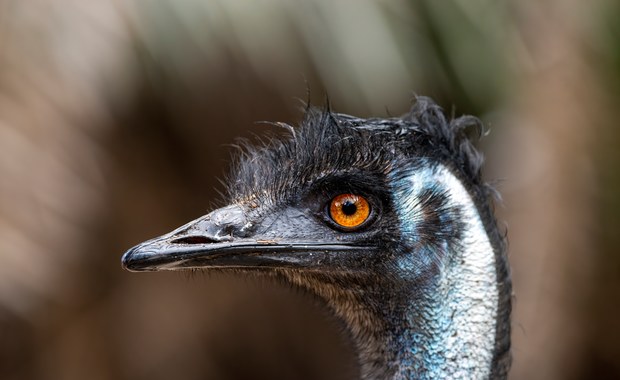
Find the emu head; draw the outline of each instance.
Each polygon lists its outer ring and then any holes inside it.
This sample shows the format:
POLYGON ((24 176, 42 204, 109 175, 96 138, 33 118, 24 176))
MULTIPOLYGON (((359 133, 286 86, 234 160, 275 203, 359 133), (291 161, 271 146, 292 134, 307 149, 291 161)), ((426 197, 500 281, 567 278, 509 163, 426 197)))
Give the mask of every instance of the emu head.
POLYGON ((123 266, 132 271, 175 270, 189 268, 214 269, 273 276, 318 295, 344 324, 355 346, 363 378, 505 378, 509 366, 510 284, 503 240, 492 213, 491 190, 480 178, 482 159, 465 134, 467 126, 481 127, 473 116, 447 121, 440 108, 426 98, 419 98, 410 113, 401 118, 364 119, 309 108, 303 122, 285 138, 275 139, 263 147, 246 149, 228 181, 229 204, 162 236, 134 247, 123 256, 123 266))

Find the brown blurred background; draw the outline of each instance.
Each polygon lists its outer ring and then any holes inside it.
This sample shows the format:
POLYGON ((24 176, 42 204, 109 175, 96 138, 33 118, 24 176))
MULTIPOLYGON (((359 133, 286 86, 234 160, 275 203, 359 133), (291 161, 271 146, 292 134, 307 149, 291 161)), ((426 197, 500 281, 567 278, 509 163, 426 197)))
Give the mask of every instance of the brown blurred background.
POLYGON ((620 3, 611 1, 551 0, 547 1, 433 0, 356 1, 208 0, 86 2, 75 0, 0 0, 0 379, 125 379, 354 378, 357 374, 348 345, 340 339, 339 327, 313 300, 295 290, 258 281, 216 275, 167 273, 133 274, 120 270, 120 256, 127 248, 206 213, 217 204, 217 193, 236 137, 254 138, 273 129, 256 121, 297 122, 302 115, 299 98, 321 105, 327 93, 334 110, 361 116, 385 116, 406 113, 414 93, 432 96, 449 112, 480 115, 492 132, 481 144, 487 156, 486 178, 494 181, 505 199, 497 211, 508 226, 515 295, 513 323, 513 379, 620 379, 620 246, 618 213, 620 208, 620 3))

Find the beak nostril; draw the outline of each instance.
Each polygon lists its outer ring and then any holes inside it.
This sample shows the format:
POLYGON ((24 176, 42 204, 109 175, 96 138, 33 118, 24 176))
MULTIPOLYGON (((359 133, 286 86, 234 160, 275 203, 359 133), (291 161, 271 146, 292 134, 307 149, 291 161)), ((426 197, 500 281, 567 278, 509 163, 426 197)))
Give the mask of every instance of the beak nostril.
POLYGON ((230 224, 225 226, 222 229, 223 234, 232 236, 237 232, 238 228, 237 226, 231 225, 230 224))
POLYGON ((204 236, 187 236, 185 237, 179 238, 171 241, 174 244, 189 244, 187 245, 196 244, 204 244, 215 243, 220 242, 220 240, 214 239, 204 236))

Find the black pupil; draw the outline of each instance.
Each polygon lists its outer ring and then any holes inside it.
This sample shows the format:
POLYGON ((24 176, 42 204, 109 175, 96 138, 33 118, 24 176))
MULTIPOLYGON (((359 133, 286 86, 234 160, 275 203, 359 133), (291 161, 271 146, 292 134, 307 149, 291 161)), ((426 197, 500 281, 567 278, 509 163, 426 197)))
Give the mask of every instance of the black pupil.
POLYGON ((342 211, 345 215, 350 216, 355 214, 357 210, 357 207, 353 201, 348 200, 342 203, 342 211))

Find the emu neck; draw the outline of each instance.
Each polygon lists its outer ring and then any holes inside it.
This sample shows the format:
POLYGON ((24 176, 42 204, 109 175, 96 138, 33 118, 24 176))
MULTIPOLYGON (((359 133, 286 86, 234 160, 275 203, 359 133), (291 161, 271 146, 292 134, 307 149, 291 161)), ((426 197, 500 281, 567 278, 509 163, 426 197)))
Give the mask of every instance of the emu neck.
POLYGON ((397 205, 404 244, 409 250, 396 261, 404 283, 418 280, 417 285, 410 288, 415 292, 408 295, 392 314, 401 319, 390 322, 392 334, 388 342, 396 357, 391 367, 396 368, 393 378, 414 378, 487 379, 493 372, 496 346, 500 284, 498 284, 498 261, 502 253, 494 249, 474 201, 461 182, 443 165, 422 165, 417 169, 407 169, 393 176, 394 198, 401 201, 397 205), (440 226, 435 229, 429 230, 429 226, 440 226))
MULTIPOLYGON (((403 285, 402 292, 396 291, 393 283, 376 283, 377 287, 361 291, 350 288, 344 289, 336 282, 323 282, 318 288, 316 278, 309 281, 306 275, 288 277, 296 284, 308 289, 324 299, 337 317, 343 321, 350 338, 355 345, 362 379, 488 379, 492 373, 496 334, 496 322, 497 288, 494 283, 482 281, 480 289, 475 289, 473 295, 463 294, 472 284, 462 282, 462 273, 447 269, 440 279, 422 291, 410 291, 403 285)), ((362 277, 345 279, 359 290, 366 281, 362 277)), ((468 271, 482 270, 471 267, 468 271)))

